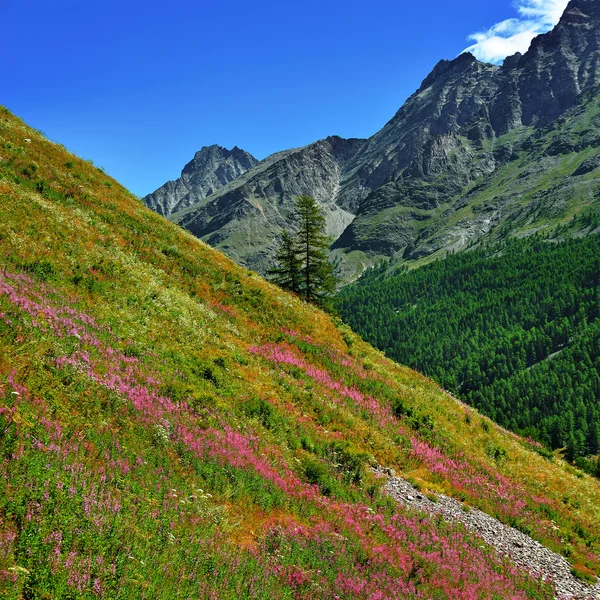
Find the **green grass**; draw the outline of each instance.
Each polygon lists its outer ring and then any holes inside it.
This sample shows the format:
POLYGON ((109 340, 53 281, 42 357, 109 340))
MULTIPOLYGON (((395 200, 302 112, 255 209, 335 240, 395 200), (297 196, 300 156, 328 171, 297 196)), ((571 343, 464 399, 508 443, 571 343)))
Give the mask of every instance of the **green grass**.
POLYGON ((408 512, 383 495, 370 466, 381 463, 414 480, 427 493, 447 493, 511 522, 516 513, 536 538, 559 551, 567 551, 542 507, 551 507, 556 522, 568 536, 572 561, 599 570, 598 541, 586 533, 599 529, 600 486, 588 476, 578 477, 560 459, 550 463, 520 440, 490 423, 486 431, 472 424, 481 418, 415 371, 394 364, 333 318, 272 286, 151 211, 104 173, 35 133, 5 110, 0 115, 0 258, 0 593, 7 598, 312 598, 316 597, 367 598, 379 591, 386 598, 465 598, 475 589, 478 597, 552 598, 550 586, 519 573, 464 529, 408 512), (505 460, 491 458, 488 448, 505 448, 505 460), (566 492, 580 508, 561 502, 566 492))

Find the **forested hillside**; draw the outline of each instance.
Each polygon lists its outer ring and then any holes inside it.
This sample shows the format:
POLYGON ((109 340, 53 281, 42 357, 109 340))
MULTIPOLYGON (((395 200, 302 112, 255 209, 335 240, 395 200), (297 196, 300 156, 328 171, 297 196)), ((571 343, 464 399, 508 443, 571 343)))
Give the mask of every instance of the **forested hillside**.
MULTIPOLYGON (((597 453, 600 442, 600 290, 600 235, 591 235, 587 238, 556 242, 538 237, 511 240, 500 245, 457 254, 415 270, 404 271, 388 278, 382 269, 372 271, 357 284, 346 288, 340 294, 340 309, 344 319, 367 340, 383 350, 391 357, 435 378, 439 383, 508 428, 536 439, 553 448, 567 447, 567 457, 571 459, 597 453)), ((598 226, 598 217, 590 216, 576 218, 571 227, 592 229, 598 226)))

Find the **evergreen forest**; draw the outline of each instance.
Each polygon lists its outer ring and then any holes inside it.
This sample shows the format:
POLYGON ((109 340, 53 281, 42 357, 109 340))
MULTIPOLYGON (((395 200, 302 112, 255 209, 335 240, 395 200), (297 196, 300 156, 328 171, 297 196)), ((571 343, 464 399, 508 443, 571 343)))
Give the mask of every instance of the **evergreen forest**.
MULTIPOLYGON (((589 458, 598 454, 600 443, 600 313, 600 235, 557 242, 537 236, 509 241, 452 255, 418 269, 408 270, 405 266, 389 277, 389 264, 371 270, 358 282, 339 293, 339 309, 345 321, 368 341, 385 351, 387 355, 424 373, 505 427, 538 441, 552 449, 564 448, 566 458, 589 471, 598 472, 598 462, 589 458)), ((590 224, 573 222, 572 228, 590 224)))

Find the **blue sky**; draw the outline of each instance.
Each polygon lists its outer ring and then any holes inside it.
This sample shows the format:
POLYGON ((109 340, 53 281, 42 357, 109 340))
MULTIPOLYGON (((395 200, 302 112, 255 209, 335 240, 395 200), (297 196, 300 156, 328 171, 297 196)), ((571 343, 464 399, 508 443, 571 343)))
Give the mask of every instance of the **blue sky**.
POLYGON ((303 145, 332 134, 348 137, 369 137, 385 124, 441 58, 452 59, 468 46, 481 60, 496 61, 517 50, 525 50, 534 34, 548 29, 556 22, 568 0, 439 0, 407 1, 306 0, 302 2, 173 0, 160 2, 131 0, 0 0, 3 53, 0 102, 27 122, 80 156, 93 160, 137 195, 145 195, 176 176, 200 147, 216 143, 230 148, 236 144, 261 159, 274 151, 303 145))

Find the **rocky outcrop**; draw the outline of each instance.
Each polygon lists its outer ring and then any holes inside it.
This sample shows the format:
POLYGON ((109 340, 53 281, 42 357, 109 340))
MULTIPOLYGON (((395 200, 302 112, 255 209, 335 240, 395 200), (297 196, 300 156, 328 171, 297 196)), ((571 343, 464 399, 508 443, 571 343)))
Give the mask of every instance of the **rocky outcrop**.
POLYGON ((259 162, 252 155, 236 146, 231 151, 217 145, 203 147, 183 169, 179 179, 168 182, 152 193, 143 198, 143 202, 152 209, 165 216, 193 205, 213 193, 255 166, 259 162))

